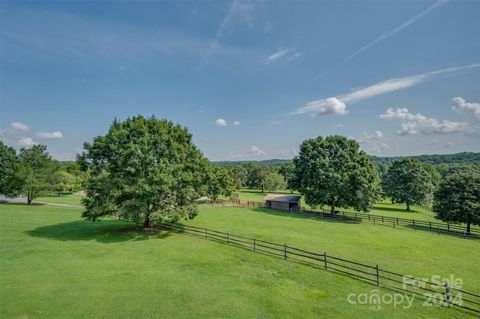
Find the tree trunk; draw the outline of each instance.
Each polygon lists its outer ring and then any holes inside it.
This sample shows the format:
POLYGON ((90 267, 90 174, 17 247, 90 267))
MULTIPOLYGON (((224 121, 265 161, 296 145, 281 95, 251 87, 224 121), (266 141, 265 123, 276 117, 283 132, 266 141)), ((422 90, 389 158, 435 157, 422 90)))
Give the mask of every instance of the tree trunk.
POLYGON ((410 205, 409 201, 406 202, 407 208, 407 209, 405 210, 410 211, 410 205))
POLYGON ((471 224, 469 221, 467 224, 467 233, 470 234, 471 228, 471 224))
POLYGON ((335 199, 332 195, 332 198, 330 200, 331 212, 332 216, 335 216, 336 214, 336 206, 335 199))
POLYGON ((30 205, 32 204, 32 198, 31 197, 27 197, 27 204, 30 205))
POLYGON ((150 228, 150 215, 147 215, 144 221, 143 229, 144 228, 150 228))
POLYGON ((264 193, 264 186, 261 187, 262 193, 264 193))

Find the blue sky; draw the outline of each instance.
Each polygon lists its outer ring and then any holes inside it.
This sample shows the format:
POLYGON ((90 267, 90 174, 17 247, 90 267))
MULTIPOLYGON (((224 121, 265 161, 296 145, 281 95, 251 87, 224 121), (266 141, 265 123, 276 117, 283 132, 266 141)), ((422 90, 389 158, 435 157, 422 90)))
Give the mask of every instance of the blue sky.
POLYGON ((2 1, 0 9, 0 81, 0 120, 2 141, 17 148, 44 143, 55 158, 63 160, 73 159, 81 150, 83 142, 105 133, 115 117, 121 119, 138 114, 167 118, 189 128, 195 143, 211 160, 250 160, 272 158, 292 158, 304 139, 335 134, 356 138, 368 153, 383 156, 480 151, 480 1, 329 2, 172 2, 96 2, 66 1, 42 2, 2 1))

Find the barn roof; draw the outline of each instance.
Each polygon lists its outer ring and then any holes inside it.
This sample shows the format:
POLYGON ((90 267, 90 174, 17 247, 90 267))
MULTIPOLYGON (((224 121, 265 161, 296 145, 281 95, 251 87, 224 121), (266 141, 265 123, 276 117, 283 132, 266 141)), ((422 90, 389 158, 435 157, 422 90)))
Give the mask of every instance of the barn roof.
POLYGON ((281 202, 294 203, 298 203, 300 200, 301 196, 299 195, 294 195, 276 194, 269 194, 263 199, 266 201, 281 202))

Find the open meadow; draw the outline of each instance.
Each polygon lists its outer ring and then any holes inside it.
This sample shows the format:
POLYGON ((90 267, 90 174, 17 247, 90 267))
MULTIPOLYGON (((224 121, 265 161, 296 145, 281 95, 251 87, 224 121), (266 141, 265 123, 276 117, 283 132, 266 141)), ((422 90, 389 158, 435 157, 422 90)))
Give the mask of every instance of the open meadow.
MULTIPOLYGON (((422 298, 415 299, 411 307, 407 309, 383 303, 380 309, 372 310, 369 305, 351 304, 346 300, 349 294, 368 293, 377 287, 339 274, 319 270, 309 266, 286 261, 239 248, 187 235, 163 231, 137 231, 134 225, 113 218, 95 223, 83 220, 80 216, 82 209, 77 207, 15 204, 0 204, 0 247, 1 251, 0 268, 2 306, 0 312, 1 318, 135 318, 162 318, 174 316, 180 318, 308 318, 315 317, 382 318, 475 318, 473 314, 462 310, 443 307, 424 307, 422 298)), ((447 277, 450 273, 463 279, 465 290, 480 291, 480 280, 476 266, 480 261, 480 255, 471 253, 478 250, 478 241, 429 232, 367 224, 355 224, 315 219, 264 209, 221 207, 201 207, 199 216, 185 224, 209 228, 281 243, 285 242, 300 247, 370 264, 379 264, 385 268, 407 274, 428 277, 435 274, 447 277)), ((382 292, 390 292, 385 288, 378 288, 382 292)))

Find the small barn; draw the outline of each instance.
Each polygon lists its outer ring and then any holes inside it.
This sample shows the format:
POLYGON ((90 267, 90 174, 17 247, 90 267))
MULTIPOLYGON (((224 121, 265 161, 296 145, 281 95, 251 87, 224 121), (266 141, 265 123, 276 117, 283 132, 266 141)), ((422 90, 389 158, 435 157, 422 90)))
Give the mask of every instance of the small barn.
POLYGON ((301 195, 273 194, 268 194, 265 198, 265 203, 267 208, 289 211, 296 211, 300 210, 300 205, 301 195))

